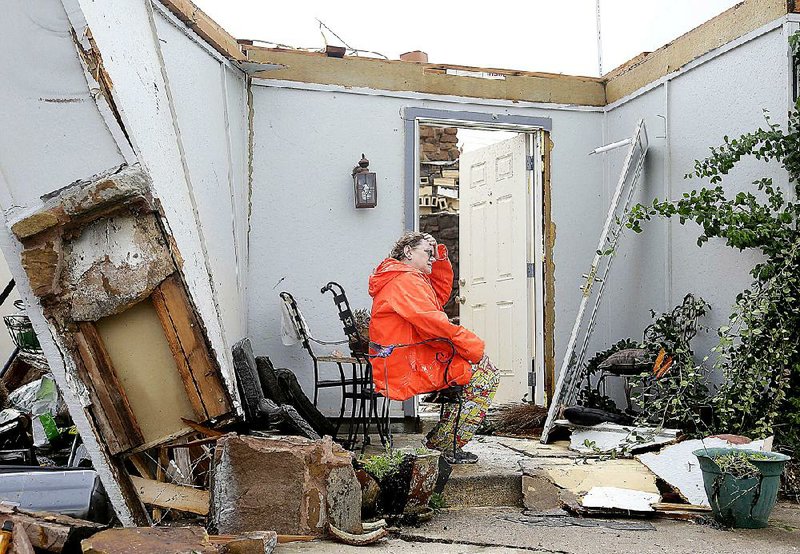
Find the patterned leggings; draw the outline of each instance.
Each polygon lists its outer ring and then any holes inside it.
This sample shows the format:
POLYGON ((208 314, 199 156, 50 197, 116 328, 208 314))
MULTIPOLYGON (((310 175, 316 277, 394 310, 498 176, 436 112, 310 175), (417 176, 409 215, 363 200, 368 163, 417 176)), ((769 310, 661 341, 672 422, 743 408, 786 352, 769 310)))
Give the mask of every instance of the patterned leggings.
POLYGON ((457 429, 456 444, 459 449, 471 440, 482 421, 498 387, 499 377, 496 367, 486 357, 475 367, 473 375, 468 384, 464 386, 462 393, 463 397, 462 409, 458 418, 458 404, 445 404, 439 423, 426 435, 426 445, 430 448, 445 451, 451 451, 453 447, 453 427, 458 422, 457 429))

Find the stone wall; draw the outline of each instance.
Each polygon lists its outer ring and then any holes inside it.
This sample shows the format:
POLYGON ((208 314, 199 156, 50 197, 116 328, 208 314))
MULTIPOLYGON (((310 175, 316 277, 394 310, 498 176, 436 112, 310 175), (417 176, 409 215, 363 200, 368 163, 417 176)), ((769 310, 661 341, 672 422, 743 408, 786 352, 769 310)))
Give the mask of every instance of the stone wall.
POLYGON ((431 234, 441 243, 447 246, 450 260, 454 268, 453 287, 453 292, 450 299, 445 306, 445 311, 450 318, 459 317, 459 305, 455 299, 458 295, 459 263, 459 218, 458 214, 444 212, 420 216, 420 231, 431 234))
POLYGON ((460 152, 457 146, 458 140, 457 135, 458 129, 454 127, 440 127, 420 126, 419 132, 420 136, 420 159, 422 162, 435 161, 451 161, 459 158, 460 152))

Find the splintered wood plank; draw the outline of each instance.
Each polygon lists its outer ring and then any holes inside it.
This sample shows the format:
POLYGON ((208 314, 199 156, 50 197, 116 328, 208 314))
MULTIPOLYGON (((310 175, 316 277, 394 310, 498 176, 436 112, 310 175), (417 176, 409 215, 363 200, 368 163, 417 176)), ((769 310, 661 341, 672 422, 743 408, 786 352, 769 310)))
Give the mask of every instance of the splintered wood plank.
POLYGON ((210 417, 207 412, 202 400, 199 390, 184 352, 164 296, 158 287, 151 295, 151 299, 162 325, 171 351, 185 388, 187 396, 198 418, 205 420, 210 417))
POLYGON ((207 515, 209 510, 209 492, 205 490, 140 478, 132 475, 131 480, 141 501, 145 504, 203 515, 207 515))
MULTIPOLYGON (((156 292, 160 294, 165 312, 174 331, 208 418, 212 418, 230 412, 231 408, 216 365, 213 361, 199 323, 193 311, 189 299, 177 274, 164 280, 156 292)), ((168 322, 164 322, 165 329, 168 322)))
POLYGON ((74 335, 81 359, 88 378, 87 386, 94 390, 99 403, 93 413, 102 412, 98 420, 105 419, 108 425, 100 425, 112 455, 136 447, 144 442, 143 435, 117 377, 110 359, 93 324, 89 323, 78 323, 79 331, 74 335))
POLYGON ((136 453, 131 455, 127 458, 143 478, 152 479, 154 478, 153 472, 151 470, 146 460, 140 453, 136 453))

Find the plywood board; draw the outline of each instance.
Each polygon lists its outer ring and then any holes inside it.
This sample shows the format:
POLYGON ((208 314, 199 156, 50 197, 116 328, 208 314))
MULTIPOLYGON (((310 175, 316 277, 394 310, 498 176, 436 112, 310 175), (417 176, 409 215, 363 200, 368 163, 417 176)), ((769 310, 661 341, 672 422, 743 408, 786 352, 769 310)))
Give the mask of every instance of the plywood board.
POLYGON ((117 315, 101 319, 95 325, 116 371, 121 387, 128 399, 133 413, 147 443, 155 442, 187 428, 180 418, 194 419, 196 414, 189 400, 161 324, 151 301, 148 299, 117 315))
POLYGON ((656 484, 656 476, 638 461, 630 459, 602 460, 587 460, 583 463, 577 464, 574 458, 544 458, 535 460, 526 460, 522 462, 523 473, 530 474, 536 471, 542 473, 556 485, 577 495, 585 494, 595 487, 611 487, 635 490, 647 493, 659 494, 656 484))

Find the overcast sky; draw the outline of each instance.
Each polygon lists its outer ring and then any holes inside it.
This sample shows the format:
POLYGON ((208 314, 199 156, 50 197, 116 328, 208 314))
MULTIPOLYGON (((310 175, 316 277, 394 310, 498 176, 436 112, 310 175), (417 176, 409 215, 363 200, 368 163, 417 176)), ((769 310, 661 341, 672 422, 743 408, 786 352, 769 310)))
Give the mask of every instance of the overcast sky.
MULTIPOLYGON (((377 51, 392 59, 407 51, 422 50, 428 52, 430 62, 583 75, 598 75, 595 0, 575 0, 571 2, 495 0, 484 3, 406 0, 398 2, 347 0, 269 2, 253 0, 194 0, 196 4, 237 38, 255 39, 305 48, 321 48, 325 43, 316 19, 320 19, 353 48, 377 51)), ((654 50, 735 4, 735 0, 601 0, 604 73, 644 51, 654 50)), ((328 44, 341 44, 326 30, 328 44)))

